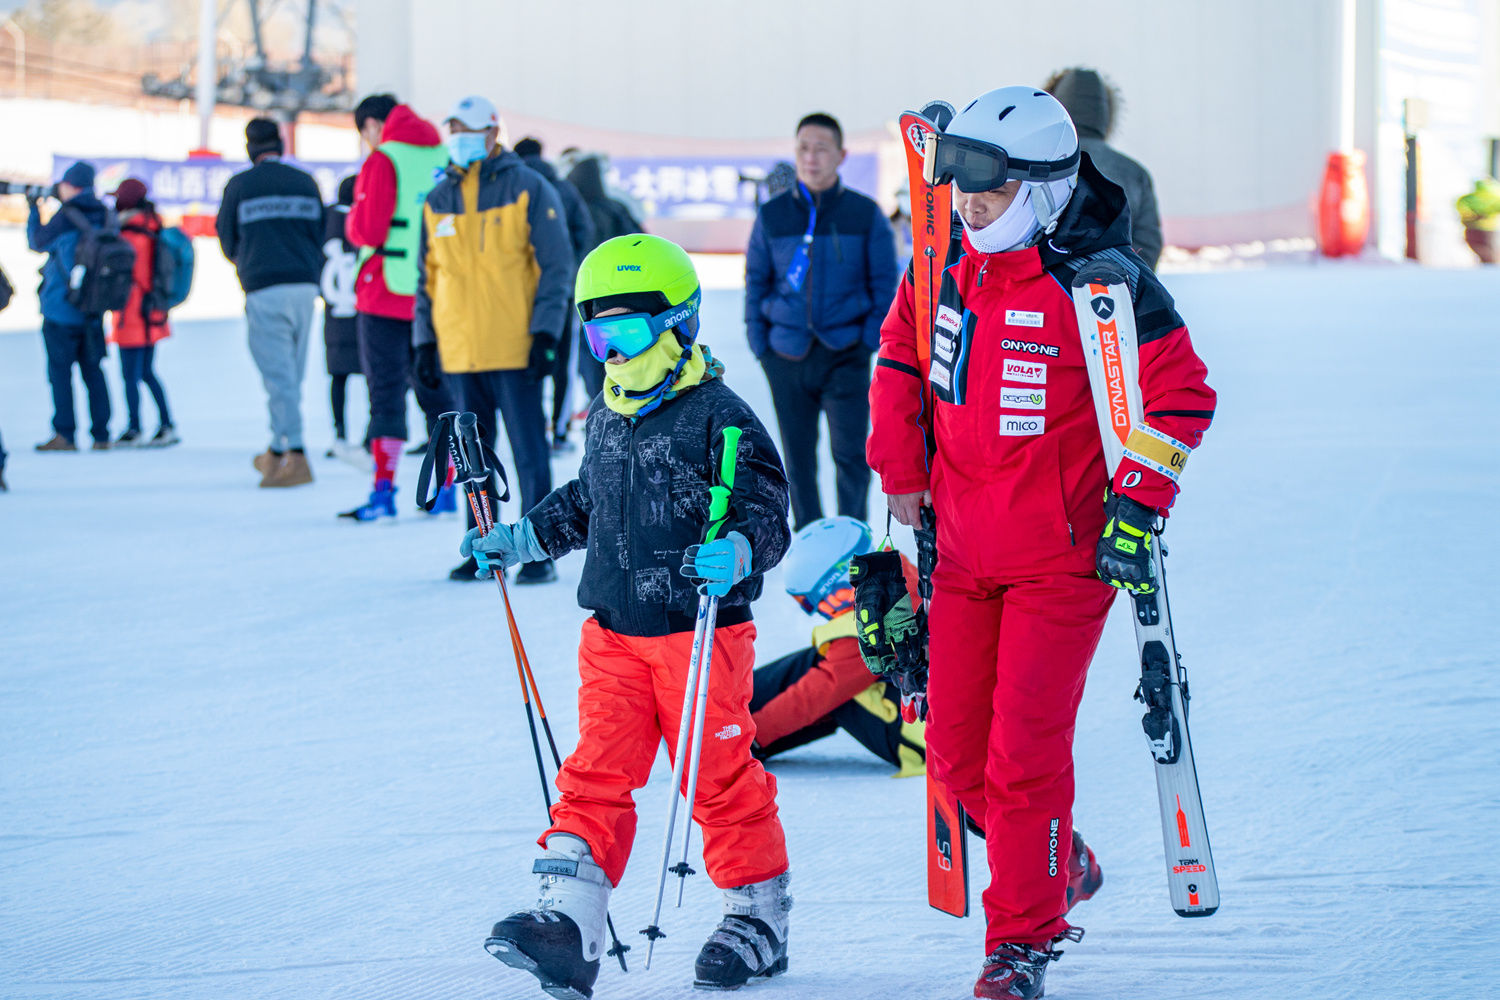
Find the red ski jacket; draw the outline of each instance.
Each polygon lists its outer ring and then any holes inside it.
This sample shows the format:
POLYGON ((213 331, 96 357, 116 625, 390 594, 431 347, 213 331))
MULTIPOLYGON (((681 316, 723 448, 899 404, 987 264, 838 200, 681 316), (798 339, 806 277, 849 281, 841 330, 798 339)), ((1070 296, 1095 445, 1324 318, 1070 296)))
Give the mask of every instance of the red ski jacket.
MULTIPOLYGON (((391 159, 377 149, 366 159, 357 176, 354 201, 346 222, 346 238, 357 247, 380 247, 385 244, 397 205, 397 174, 391 159)), ((379 255, 364 260, 356 280, 356 308, 358 312, 400 320, 413 321, 416 296, 392 293, 386 285, 379 255)), ((420 117, 407 105, 397 105, 385 121, 381 135, 381 142, 398 142, 420 146, 438 146, 443 142, 436 127, 420 117)), ((419 211, 414 224, 421 225, 419 211)))
POLYGON ((166 311, 148 308, 146 298, 153 285, 157 238, 162 228, 162 222, 154 212, 130 211, 121 216, 121 235, 136 251, 130 294, 124 309, 112 313, 112 327, 108 340, 124 348, 140 348, 153 345, 171 334, 166 311))
MULTIPOLYGON (((1104 457, 1070 290, 1071 277, 1086 259, 1104 258, 1126 270, 1137 322, 1142 396, 1147 424, 1194 448, 1212 419, 1216 398, 1169 294, 1129 247, 1129 222, 1123 191, 1100 175, 1085 155, 1077 188, 1056 229, 1040 246, 1006 253, 980 254, 964 239, 961 256, 945 272, 939 298, 939 328, 930 345, 936 366, 918 357, 910 270, 886 317, 870 394, 872 426, 866 453, 887 495, 931 490, 939 525, 940 561, 975 576, 1005 580, 1055 572, 1093 573, 1095 545, 1103 527, 1104 457)), ((1118 467, 1112 488, 1166 515, 1178 490, 1170 479, 1127 458, 1118 467)))

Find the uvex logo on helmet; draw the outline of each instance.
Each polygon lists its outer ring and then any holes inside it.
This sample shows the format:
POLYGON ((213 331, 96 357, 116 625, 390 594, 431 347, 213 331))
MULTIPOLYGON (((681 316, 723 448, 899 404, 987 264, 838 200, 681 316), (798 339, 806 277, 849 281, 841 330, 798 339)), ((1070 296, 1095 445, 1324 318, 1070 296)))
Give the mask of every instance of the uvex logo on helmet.
POLYGON ((642 269, 640 265, 632 264, 622 264, 617 266, 617 272, 640 272, 642 269))

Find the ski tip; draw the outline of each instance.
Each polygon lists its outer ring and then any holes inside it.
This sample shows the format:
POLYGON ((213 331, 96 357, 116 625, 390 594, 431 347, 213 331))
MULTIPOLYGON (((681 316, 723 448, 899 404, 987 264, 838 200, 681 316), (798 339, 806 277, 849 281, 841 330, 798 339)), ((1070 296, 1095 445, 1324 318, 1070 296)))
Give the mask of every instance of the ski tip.
POLYGON ((1217 912, 1218 906, 1210 908, 1184 909, 1174 909, 1179 916, 1186 918, 1206 917, 1212 915, 1217 912))

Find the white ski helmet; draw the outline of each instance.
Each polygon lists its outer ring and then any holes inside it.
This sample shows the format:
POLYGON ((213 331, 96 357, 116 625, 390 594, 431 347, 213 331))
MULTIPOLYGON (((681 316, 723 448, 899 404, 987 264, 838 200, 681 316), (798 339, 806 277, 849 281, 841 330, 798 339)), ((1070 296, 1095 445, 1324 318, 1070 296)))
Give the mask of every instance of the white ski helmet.
POLYGON ((815 520, 799 530, 793 538, 783 564, 784 584, 787 591, 808 614, 819 613, 830 618, 853 605, 853 593, 849 578, 850 562, 854 556, 870 552, 874 546, 872 529, 864 522, 848 515, 815 520))
POLYGON ((1080 152, 1076 129, 1062 104, 1046 92, 1030 87, 1012 85, 985 93, 960 110, 945 130, 929 139, 923 169, 930 182, 954 181, 962 191, 973 192, 995 189, 1011 179, 1023 181, 1040 230, 1048 232, 1062 212, 1076 186, 1080 152))

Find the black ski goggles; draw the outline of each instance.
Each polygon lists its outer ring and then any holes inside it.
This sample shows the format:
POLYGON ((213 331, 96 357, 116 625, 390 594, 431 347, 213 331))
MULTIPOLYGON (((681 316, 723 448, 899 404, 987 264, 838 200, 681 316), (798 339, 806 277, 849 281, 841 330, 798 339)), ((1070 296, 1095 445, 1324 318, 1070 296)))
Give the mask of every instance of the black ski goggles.
POLYGON ((1076 173, 1082 154, 1077 150, 1069 156, 1055 161, 1035 161, 1012 158, 1002 149, 990 143, 961 136, 934 132, 928 134, 924 142, 923 178, 926 183, 933 185, 955 182, 961 192, 974 193, 996 189, 1013 179, 1032 182, 1044 182, 1066 178, 1076 173))

